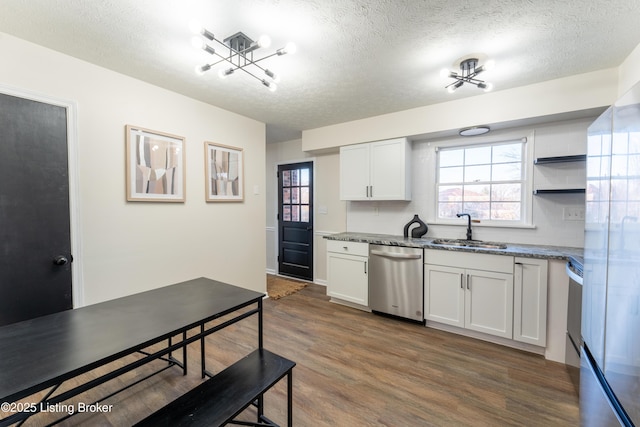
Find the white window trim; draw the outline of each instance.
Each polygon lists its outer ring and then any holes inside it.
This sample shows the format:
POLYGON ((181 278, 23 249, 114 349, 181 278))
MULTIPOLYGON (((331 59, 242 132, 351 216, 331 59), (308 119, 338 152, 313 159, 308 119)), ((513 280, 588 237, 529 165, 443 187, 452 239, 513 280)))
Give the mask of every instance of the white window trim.
POLYGON ((432 178, 435 185, 433 194, 430 201, 431 207, 431 213, 429 223, 436 225, 451 225, 460 226, 461 222, 457 219, 442 219, 438 218, 438 196, 437 187, 438 181, 437 176, 438 172, 437 151, 441 148, 466 147, 521 140, 524 142, 524 158, 522 163, 524 170, 523 180, 522 209, 522 220, 515 222, 483 220, 478 223, 474 223, 472 227, 514 228, 523 229, 532 229, 537 228, 533 222, 533 165, 535 137, 535 133, 533 130, 526 136, 518 136, 502 138, 491 137, 487 136, 473 141, 469 141, 461 139, 456 139, 455 141, 435 142, 430 143, 433 150, 433 173, 432 178))

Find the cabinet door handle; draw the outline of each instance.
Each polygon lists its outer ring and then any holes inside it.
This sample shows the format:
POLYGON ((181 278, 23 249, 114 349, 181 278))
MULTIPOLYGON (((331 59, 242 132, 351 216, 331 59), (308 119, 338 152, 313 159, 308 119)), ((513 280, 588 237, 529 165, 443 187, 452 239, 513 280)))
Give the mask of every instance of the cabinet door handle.
POLYGON ((373 197, 373 188, 372 186, 368 186, 370 187, 370 197, 373 197))
POLYGON ((364 274, 367 274, 367 261, 365 261, 364 264, 364 274))
POLYGON ((470 276, 471 275, 467 274, 467 290, 470 290, 470 276))
POLYGON ((460 285, 461 289, 464 289, 463 278, 464 274, 462 272, 460 275, 460 285))
POLYGON ((366 192, 366 196, 368 199, 369 195, 369 187, 368 184, 365 188, 366 192))

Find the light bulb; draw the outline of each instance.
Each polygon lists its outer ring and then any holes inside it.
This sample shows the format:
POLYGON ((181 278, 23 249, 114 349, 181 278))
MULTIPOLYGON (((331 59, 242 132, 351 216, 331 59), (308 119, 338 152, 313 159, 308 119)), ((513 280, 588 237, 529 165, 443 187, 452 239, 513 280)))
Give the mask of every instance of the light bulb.
POLYGON ((257 42, 258 46, 262 48, 266 48, 270 47, 271 43, 271 38, 267 35, 261 35, 258 40, 257 42))
POLYGON ((279 55, 290 54, 294 54, 297 50, 297 48, 295 44, 291 42, 289 42, 283 48, 279 49, 275 52, 279 55))
POLYGON ((446 68, 443 68, 440 72, 440 76, 443 78, 447 78, 454 77, 455 73, 446 68))
POLYGON ((495 68, 495 61, 493 60, 489 60, 484 64, 483 69, 486 71, 488 71, 494 68, 495 68))
POLYGON ((286 53, 291 54, 295 54, 297 51, 297 46, 292 42, 288 42, 285 46, 286 53))
POLYGON ((188 26, 190 31, 194 34, 203 36, 210 40, 214 40, 214 35, 203 27, 198 21, 194 20, 193 20, 189 22, 188 26))
POLYGON ((484 92, 490 92, 493 88, 493 84, 491 83, 486 83, 485 85, 484 92))
POLYGON ((204 49, 204 46, 206 46, 206 43, 201 38, 197 36, 193 36, 191 39, 191 44, 194 48, 199 49, 204 49))
POLYGON ((188 25, 190 32, 194 34, 202 34, 203 27, 201 26, 199 22, 195 20, 191 20, 188 25))

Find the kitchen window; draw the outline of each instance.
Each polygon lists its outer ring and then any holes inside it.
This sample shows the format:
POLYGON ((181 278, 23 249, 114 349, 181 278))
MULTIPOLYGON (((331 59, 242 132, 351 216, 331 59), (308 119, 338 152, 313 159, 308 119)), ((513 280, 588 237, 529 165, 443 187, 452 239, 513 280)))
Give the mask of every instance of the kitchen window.
POLYGON ((439 220, 457 219, 456 214, 462 212, 469 213, 474 220, 480 220, 484 223, 523 225, 527 222, 525 207, 528 203, 525 196, 526 182, 525 160, 526 154, 525 146, 526 138, 517 140, 451 147, 440 147, 437 151, 437 175, 436 179, 437 199, 437 216, 439 220))

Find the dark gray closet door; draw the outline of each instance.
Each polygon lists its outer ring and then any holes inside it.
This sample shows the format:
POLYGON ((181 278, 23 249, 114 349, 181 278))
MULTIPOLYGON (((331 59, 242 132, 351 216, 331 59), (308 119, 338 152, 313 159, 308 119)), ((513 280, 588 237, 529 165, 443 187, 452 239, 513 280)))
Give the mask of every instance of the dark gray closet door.
POLYGON ((69 189, 67 142, 67 112, 66 108, 0 93, 0 326, 72 308, 72 296, 69 189))

